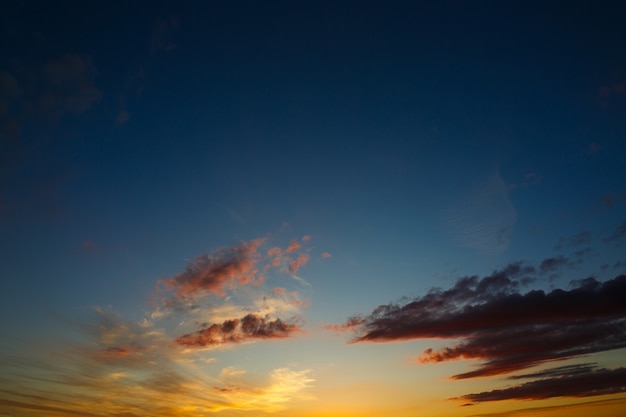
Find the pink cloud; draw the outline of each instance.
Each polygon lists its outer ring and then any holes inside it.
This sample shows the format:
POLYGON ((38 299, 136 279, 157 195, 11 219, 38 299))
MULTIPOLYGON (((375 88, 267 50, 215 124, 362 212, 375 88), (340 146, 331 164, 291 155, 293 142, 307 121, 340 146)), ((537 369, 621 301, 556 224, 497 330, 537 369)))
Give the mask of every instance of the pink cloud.
POLYGON ((269 248, 268 253, 267 251, 268 256, 273 257, 277 256, 281 254, 281 249, 278 247, 274 247, 270 249, 269 248))
POLYGON ((332 256, 333 255, 328 252, 323 252, 321 255, 322 258, 331 258, 332 256))
POLYGON ((359 317, 351 317, 345 323, 341 324, 328 324, 324 326, 325 329, 331 331, 343 333, 350 331, 353 331, 363 324, 366 320, 359 317))
POLYGON ((300 248, 301 250, 301 245, 294 239, 292 239, 289 245, 285 250, 284 253, 292 253, 298 251, 300 248))
POLYGON ((277 287, 273 289, 273 293, 276 295, 285 295, 286 293, 286 289, 281 287, 277 287))
POLYGON ((293 274, 297 273, 299 269, 307 263, 309 259, 309 255, 305 254, 299 254, 297 258, 289 263, 288 266, 289 273, 293 274))
POLYGON ((258 249, 265 239, 256 239, 231 248, 224 248, 211 255, 200 255, 181 273, 170 279, 164 281, 167 288, 175 289, 175 297, 181 299, 189 298, 209 292, 221 297, 225 296, 226 290, 238 286, 259 283, 258 271, 255 266, 258 260, 258 249))

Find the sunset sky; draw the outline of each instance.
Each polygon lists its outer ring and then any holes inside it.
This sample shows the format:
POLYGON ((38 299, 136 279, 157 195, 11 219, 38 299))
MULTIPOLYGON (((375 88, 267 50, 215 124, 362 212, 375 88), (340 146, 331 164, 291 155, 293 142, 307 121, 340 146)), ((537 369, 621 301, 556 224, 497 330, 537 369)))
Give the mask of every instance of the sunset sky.
POLYGON ((467 417, 472 416, 623 417, 626 404, 626 7, 622 2, 490 1, 178 1, 83 2, 15 1, 0 7, 0 417, 263 417, 467 417))

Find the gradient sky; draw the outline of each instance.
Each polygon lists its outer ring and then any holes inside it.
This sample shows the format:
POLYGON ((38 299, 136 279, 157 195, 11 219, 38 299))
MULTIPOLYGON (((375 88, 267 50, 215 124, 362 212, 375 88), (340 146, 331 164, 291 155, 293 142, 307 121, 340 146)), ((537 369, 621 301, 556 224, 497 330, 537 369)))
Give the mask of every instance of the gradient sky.
POLYGON ((622 2, 433 2, 301 1, 53 2, 15 1, 1 6, 0 111, 0 417, 302 416, 309 417, 579 416, 619 417, 626 408, 626 30, 622 2))

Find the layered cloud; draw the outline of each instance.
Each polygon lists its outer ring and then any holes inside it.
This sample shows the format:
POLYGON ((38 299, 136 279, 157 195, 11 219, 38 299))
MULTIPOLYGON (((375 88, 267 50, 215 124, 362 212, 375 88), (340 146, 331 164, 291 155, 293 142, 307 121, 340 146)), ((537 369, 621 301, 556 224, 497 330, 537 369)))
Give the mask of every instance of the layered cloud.
MULTIPOLYGON (((308 369, 292 369, 282 366, 271 368, 266 374, 250 374, 244 369, 222 364, 217 359, 200 355, 187 355, 172 341, 166 330, 144 320, 137 322, 127 320, 109 310, 95 307, 93 319, 79 328, 89 337, 86 342, 56 351, 52 356, 42 355, 0 356, 0 365, 4 371, 0 378, 0 408, 18 415, 39 412, 45 412, 63 415, 145 417, 160 415, 168 416, 181 415, 211 416, 220 411, 236 412, 241 411, 274 412, 283 409, 288 402, 296 398, 308 398, 306 391, 314 381, 308 369)), ((236 327, 240 334, 255 338, 271 337, 289 329, 278 320, 266 320, 252 316, 242 318, 236 327)))
MULTIPOLYGON (((350 317, 344 324, 327 326, 330 330, 355 332, 352 343, 373 342, 390 342, 415 339, 455 339, 455 344, 438 349, 428 348, 413 360, 418 364, 437 363, 461 359, 470 359, 479 361, 474 370, 452 375, 453 380, 508 374, 541 364, 626 347, 626 274, 604 282, 592 278, 571 282, 571 289, 546 291, 538 289, 525 292, 521 289, 532 281, 535 273, 549 272, 566 263, 565 257, 544 259, 539 270, 520 263, 514 263, 483 278, 475 276, 461 278, 449 289, 433 289, 427 294, 403 304, 390 304, 379 306, 370 315, 350 317)), ((570 395, 598 395, 609 392, 610 388, 593 390, 577 384, 605 375, 621 379, 622 371, 601 370, 578 372, 551 376, 555 383, 572 384, 582 389, 576 394, 576 389, 548 391, 548 396, 570 395)), ((531 398, 533 389, 540 390, 542 384, 539 379, 513 389, 465 397, 469 401, 488 401, 489 396, 507 398, 531 398)), ((619 392, 626 391, 626 384, 612 387, 619 392)))
POLYGON ((173 345, 188 348, 209 348, 267 339, 286 338, 302 332, 301 327, 303 303, 298 292, 281 286, 268 289, 265 284, 266 276, 275 279, 274 273, 291 276, 297 281, 310 286, 304 279, 295 275, 309 260, 308 250, 303 246, 311 239, 308 235, 300 239, 291 239, 288 246, 264 248, 267 239, 256 239, 231 247, 221 248, 208 254, 201 254, 180 273, 171 278, 160 281, 160 297, 151 316, 154 321, 175 315, 179 318, 179 335, 173 340, 173 345))
POLYGON ((601 395, 621 393, 625 391, 626 381, 626 368, 608 369, 586 369, 582 372, 569 373, 569 372, 558 373, 554 376, 537 380, 506 388, 465 395, 460 398, 473 403, 513 399, 536 400, 557 397, 585 397, 601 395))
POLYGON ((617 245, 621 245, 626 237, 626 222, 625 220, 622 224, 615 228, 611 235, 610 235, 603 239, 603 241, 609 243, 613 243, 617 245))
POLYGON ((280 286, 266 287, 266 280, 281 279, 280 275, 290 275, 305 265, 309 258, 305 245, 311 238, 306 236, 300 240, 292 239, 287 245, 273 249, 262 248, 267 239, 256 239, 198 256, 180 273, 159 282, 158 298, 152 311, 139 321, 128 320, 108 309, 94 307, 92 319, 78 327, 83 342, 59 348, 52 358, 39 358, 40 354, 21 357, 0 357, 3 373, 0 377, 0 407, 16 414, 44 412, 66 415, 145 417, 157 415, 185 415, 210 416, 221 410, 267 412, 279 411, 294 398, 307 398, 306 391, 313 381, 309 369, 290 369, 279 363, 260 374, 250 374, 244 369, 221 363, 212 348, 233 347, 238 344, 290 338, 302 333, 304 303, 298 290, 284 285, 295 282, 290 278, 280 286), (270 265, 275 257, 280 258, 276 265, 270 265), (18 391, 10 388, 17 385, 21 387, 18 391))

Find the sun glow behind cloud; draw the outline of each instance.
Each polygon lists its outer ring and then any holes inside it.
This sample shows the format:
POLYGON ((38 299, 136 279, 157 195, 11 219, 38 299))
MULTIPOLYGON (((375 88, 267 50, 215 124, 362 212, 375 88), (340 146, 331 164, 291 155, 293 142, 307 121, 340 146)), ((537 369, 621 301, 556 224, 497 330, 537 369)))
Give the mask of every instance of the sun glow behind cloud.
POLYGON ((3 368, 8 370, 0 379, 6 395, 0 402, 1 406, 25 412, 60 413, 70 415, 109 415, 142 416, 209 415, 221 410, 251 410, 274 412, 283 409, 291 399, 311 397, 305 392, 314 382, 311 369, 294 369, 280 365, 264 375, 227 365, 215 357, 215 349, 233 349, 235 345, 273 341, 302 335, 302 310, 305 306, 300 299, 303 287, 292 281, 294 288, 267 287, 271 275, 289 273, 286 265, 308 256, 303 244, 309 241, 308 235, 300 242, 293 239, 285 250, 270 250, 273 256, 260 251, 266 239, 258 239, 198 257, 181 273, 160 283, 154 308, 138 321, 127 320, 110 308, 93 307, 90 313, 92 319, 78 325, 84 340, 58 346, 53 352, 40 349, 41 360, 17 356, 5 359, 3 368), (21 386, 23 390, 9 389, 9 385, 21 386), (279 255, 279 262, 271 263, 279 255))

